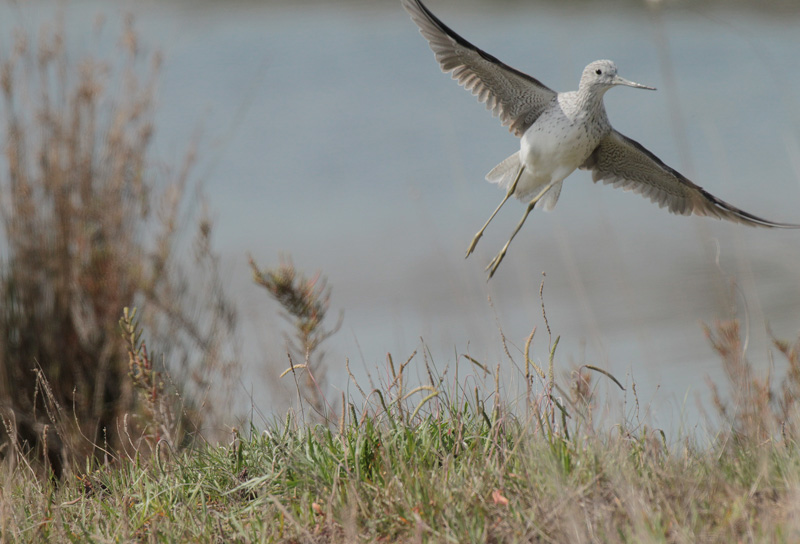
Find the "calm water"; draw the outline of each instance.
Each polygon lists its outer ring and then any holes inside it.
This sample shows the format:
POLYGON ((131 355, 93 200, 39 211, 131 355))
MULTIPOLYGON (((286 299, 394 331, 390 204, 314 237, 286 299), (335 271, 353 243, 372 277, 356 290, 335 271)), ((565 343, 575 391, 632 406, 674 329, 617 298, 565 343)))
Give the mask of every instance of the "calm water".
MULTIPOLYGON (((467 353, 492 367, 499 363, 516 378, 499 341, 501 328, 516 359, 532 326, 539 327, 533 349, 538 360, 546 362, 547 342, 539 297, 543 271, 546 275, 544 295, 551 331, 561 337, 558 361, 562 368, 587 362, 636 381, 640 402, 650 407, 656 423, 671 425, 682 410, 697 415, 696 398, 708 399, 704 376, 720 381, 723 374, 699 324, 735 315, 749 320, 749 358, 767 368, 766 323, 779 338, 794 338, 800 328, 800 233, 749 229, 708 219, 673 217, 640 197, 593 184, 584 171, 569 177, 555 212, 532 214, 493 280, 487 284, 483 268, 504 243, 524 209, 512 201, 493 222, 471 258, 462 259, 469 241, 504 195, 482 179, 485 173, 518 147, 518 142, 469 95, 439 71, 426 44, 397 1, 321 5, 140 2, 133 7, 143 39, 165 52, 156 154, 173 163, 199 128, 203 134, 201 174, 216 213, 217 237, 242 314, 247 387, 265 412, 277 405, 265 384, 285 362, 276 307, 250 281, 245 255, 248 251, 263 265, 277 262, 280 252, 290 252, 298 266, 310 272, 321 268, 333 286, 333 311, 345 310, 344 328, 327 345, 332 379, 336 387, 345 387, 344 359, 376 376, 388 352, 403 360, 424 341, 438 367, 452 366, 456 353, 467 353)), ((605 96, 611 123, 718 196, 757 215, 800 223, 800 18, 743 11, 669 9, 657 15, 643 7, 604 11, 588 6, 430 2, 429 6, 459 33, 505 61, 561 91, 575 88, 584 65, 598 58, 614 58, 624 77, 659 88, 657 94, 618 87, 605 96)), ((112 29, 123 9, 102 1, 70 4, 67 19, 75 36, 88 31, 95 13, 104 12, 112 29)), ((0 30, 17 23, 36 29, 49 4, 4 4, 0 11, 0 30)), ((776 359, 774 373, 782 373, 782 360, 776 359)))

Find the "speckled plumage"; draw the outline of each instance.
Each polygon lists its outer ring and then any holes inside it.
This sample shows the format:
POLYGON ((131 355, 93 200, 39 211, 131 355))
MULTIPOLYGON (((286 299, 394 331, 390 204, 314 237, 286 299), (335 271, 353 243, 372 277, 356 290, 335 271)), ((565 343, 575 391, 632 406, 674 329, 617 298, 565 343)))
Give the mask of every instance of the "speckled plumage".
POLYGON ((753 226, 800 229, 800 225, 770 221, 748 213, 715 197, 667 165, 638 143, 614 130, 608 120, 603 102, 604 92, 616 85, 653 89, 618 77, 616 64, 607 60, 594 61, 584 69, 577 91, 558 93, 536 79, 509 66, 471 44, 444 24, 419 0, 402 0, 402 4, 429 43, 441 68, 469 90, 521 140, 520 149, 488 173, 486 179, 507 189, 506 197, 472 241, 467 256, 471 253, 489 222, 510 196, 525 200, 532 196, 525 214, 506 245, 489 266, 491 277, 502 259, 509 244, 534 206, 550 211, 558 200, 563 180, 578 168, 591 170, 593 179, 640 194, 675 214, 710 216, 753 226))

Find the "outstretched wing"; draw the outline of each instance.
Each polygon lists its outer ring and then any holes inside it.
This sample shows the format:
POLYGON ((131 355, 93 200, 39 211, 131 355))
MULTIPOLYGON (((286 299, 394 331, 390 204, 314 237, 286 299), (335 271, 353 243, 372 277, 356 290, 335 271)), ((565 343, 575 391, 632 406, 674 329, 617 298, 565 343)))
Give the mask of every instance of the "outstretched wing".
POLYGON ((613 129, 601 142, 580 168, 593 170, 593 179, 643 195, 662 207, 668 207, 669 211, 676 214, 710 216, 752 226, 783 228, 800 228, 800 225, 770 221, 751 214, 733 206, 712 195, 667 165, 640 144, 613 129))
POLYGON ((419 0, 402 0, 402 4, 429 43, 443 71, 452 72, 452 76, 461 85, 478 97, 515 135, 520 136, 530 127, 557 93, 534 78, 511 67, 471 44, 448 27, 440 20, 419 0))

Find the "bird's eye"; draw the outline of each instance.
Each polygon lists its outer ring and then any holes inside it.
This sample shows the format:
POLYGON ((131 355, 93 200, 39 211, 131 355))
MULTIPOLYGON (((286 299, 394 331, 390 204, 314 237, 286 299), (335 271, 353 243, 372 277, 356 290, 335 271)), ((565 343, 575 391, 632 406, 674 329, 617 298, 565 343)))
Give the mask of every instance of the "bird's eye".
POLYGON ((596 69, 596 71, 595 71, 597 75, 601 75, 602 74, 602 70, 600 69, 596 69))

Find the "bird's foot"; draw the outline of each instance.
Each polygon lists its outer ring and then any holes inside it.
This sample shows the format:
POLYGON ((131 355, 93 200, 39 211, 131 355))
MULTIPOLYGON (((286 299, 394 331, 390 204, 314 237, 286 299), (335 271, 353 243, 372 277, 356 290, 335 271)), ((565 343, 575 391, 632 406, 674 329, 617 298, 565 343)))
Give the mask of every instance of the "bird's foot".
POLYGON ((465 258, 468 258, 473 252, 478 242, 481 238, 484 232, 480 231, 474 236, 467 250, 465 258))
POLYGON ((502 261, 508 248, 508 243, 503 248, 494 258, 485 269, 490 272, 489 273, 487 280, 491 279, 502 261))

